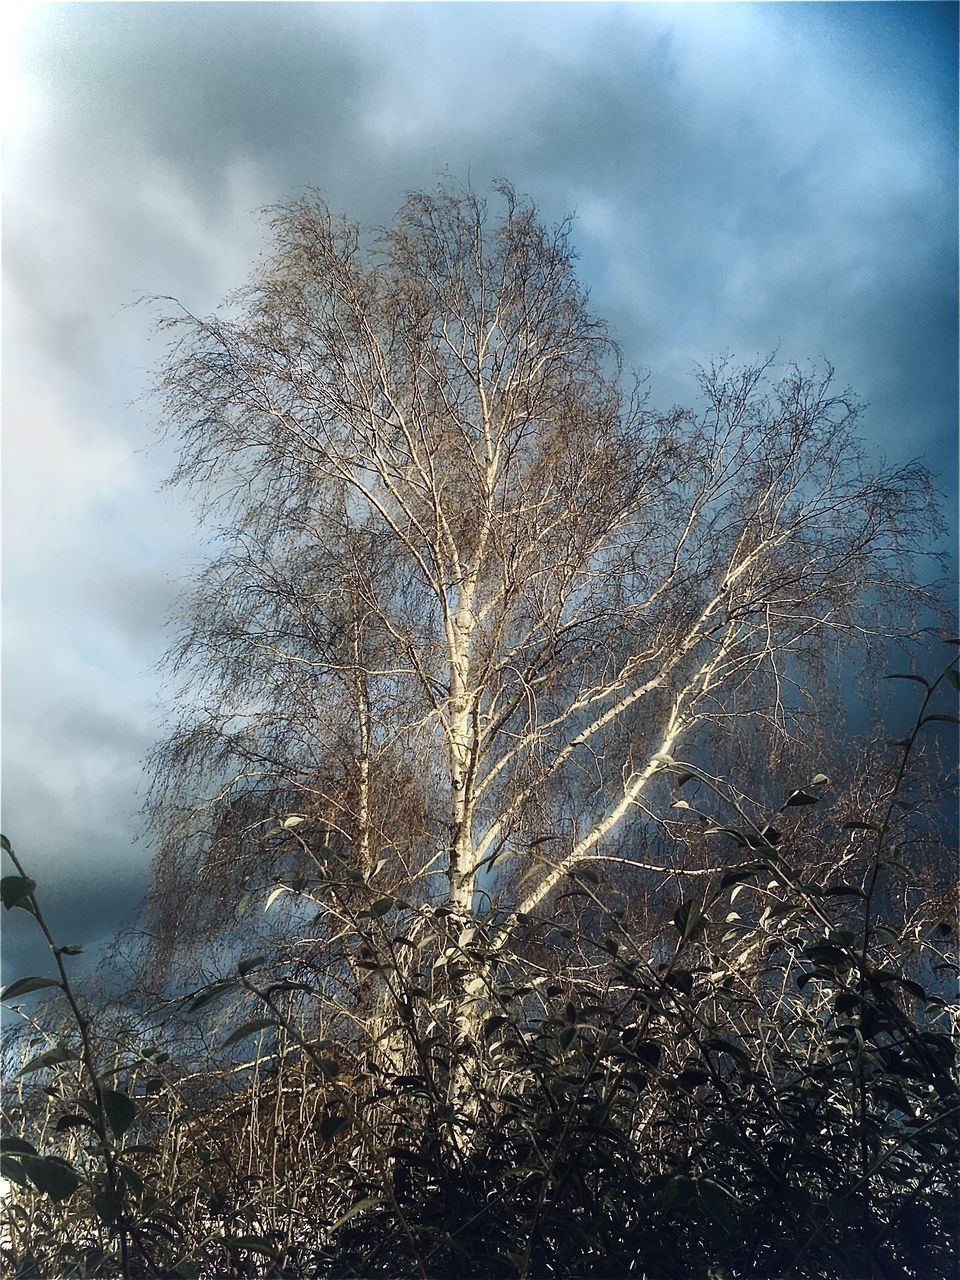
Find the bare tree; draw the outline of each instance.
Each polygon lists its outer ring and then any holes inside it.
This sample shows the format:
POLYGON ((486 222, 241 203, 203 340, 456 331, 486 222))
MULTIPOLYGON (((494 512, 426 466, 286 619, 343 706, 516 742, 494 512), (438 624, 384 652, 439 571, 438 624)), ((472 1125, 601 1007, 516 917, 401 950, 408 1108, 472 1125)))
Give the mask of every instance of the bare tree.
POLYGON ((506 184, 496 190, 499 213, 470 192, 410 195, 391 229, 367 237, 312 196, 273 211, 271 253, 222 318, 200 319, 179 308, 167 322, 172 341, 160 380, 167 424, 183 445, 175 480, 196 487, 217 526, 221 549, 187 607, 175 665, 184 678, 184 720, 156 757, 160 829, 155 902, 166 934, 219 918, 246 876, 265 873, 263 830, 285 814, 310 817, 371 873, 471 920, 498 904, 495 946, 505 947, 517 919, 545 905, 565 877, 593 859, 634 856, 628 835, 667 795, 657 778, 679 745, 730 744, 757 729, 775 754, 837 685, 837 652, 909 626, 910 607, 924 604, 908 559, 936 521, 928 478, 920 466, 875 467, 857 440, 858 405, 833 388, 831 369, 713 366, 700 371, 701 409, 657 414, 622 372, 617 350, 574 277, 569 222, 548 230, 506 184), (175 892, 189 874, 189 901, 175 892))

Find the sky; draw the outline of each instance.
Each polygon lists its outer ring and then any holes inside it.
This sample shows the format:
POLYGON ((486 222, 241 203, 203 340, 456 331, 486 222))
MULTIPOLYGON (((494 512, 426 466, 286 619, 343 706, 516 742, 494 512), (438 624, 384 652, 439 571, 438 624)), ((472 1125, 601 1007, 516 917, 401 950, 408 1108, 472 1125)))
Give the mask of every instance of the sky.
MULTIPOLYGON (((146 889, 150 851, 141 836, 146 758, 169 715, 156 665, 171 637, 164 621, 204 557, 204 544, 184 495, 159 489, 174 455, 155 441, 156 408, 142 397, 162 348, 142 295, 174 295, 195 313, 208 313, 245 278, 264 240, 258 209, 315 187, 335 210, 374 225, 389 223, 405 192, 435 185, 445 174, 480 191, 504 177, 535 200, 547 222, 574 212, 580 276, 632 366, 649 369, 654 404, 689 403, 694 365, 726 351, 745 361, 778 347, 783 360, 827 357, 868 406, 863 426, 870 445, 893 462, 917 457, 935 473, 955 537, 957 454, 957 5, 952 3, 610 4, 24 3, 6 6, 3 81, 3 775, 3 828, 35 879, 59 942, 86 944, 89 968, 146 889)), ((50 968, 25 912, 4 913, 4 981, 50 968)))

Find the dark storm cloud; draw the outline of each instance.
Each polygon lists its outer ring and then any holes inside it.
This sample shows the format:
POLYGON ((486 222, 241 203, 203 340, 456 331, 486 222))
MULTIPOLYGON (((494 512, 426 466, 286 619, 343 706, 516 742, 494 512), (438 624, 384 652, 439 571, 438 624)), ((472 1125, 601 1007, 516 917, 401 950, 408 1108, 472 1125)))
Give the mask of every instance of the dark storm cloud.
MULTIPOLYGON (((86 950, 71 961, 68 971, 70 978, 87 978, 94 974, 103 952, 111 943, 118 930, 134 924, 138 906, 150 883, 146 867, 130 868, 128 851, 122 841, 101 838, 97 849, 98 859, 86 867, 80 858, 74 875, 61 873, 57 878, 40 879, 37 892, 41 897, 44 916, 57 944, 83 946, 86 950), (103 856, 111 857, 117 867, 125 867, 122 875, 105 872, 102 865, 103 856)), ((9 971, 4 980, 8 983, 14 977, 50 973, 53 963, 49 950, 32 918, 25 912, 15 909, 8 914, 4 926, 4 948, 8 957, 9 971)), ((25 1007, 31 1007, 37 997, 26 997, 25 1007)))
POLYGON ((56 127, 60 145, 88 163, 86 174, 75 172, 77 184, 96 184, 100 169, 135 159, 156 159, 189 176, 192 193, 210 200, 217 198, 226 160, 249 155, 268 168, 308 148, 316 158, 339 156, 342 165, 358 97, 374 72, 363 53, 308 5, 210 4, 120 5, 82 4, 51 7, 35 31, 34 48, 23 57, 26 68, 35 67, 56 95, 56 127))
MULTIPOLYGON (((118 924, 132 915, 146 886, 143 850, 137 848, 139 822, 131 809, 140 774, 140 761, 151 746, 151 737, 120 715, 110 715, 80 698, 52 705, 6 683, 5 715, 16 729, 16 751, 6 750, 4 763, 5 823, 12 834, 14 846, 36 883, 41 906, 57 942, 85 945, 90 955, 76 964, 80 972, 87 971, 118 924)), ((3 941, 16 972, 42 972, 50 967, 51 957, 33 919, 23 911, 5 913, 3 941)))
MULTIPOLYGON (((925 275, 947 276, 954 251, 948 205, 950 134, 930 140, 930 105, 915 86, 931 57, 924 38, 932 17, 900 14, 899 63, 878 78, 868 11, 836 18, 846 35, 837 52, 829 19, 800 10, 791 22, 770 7, 723 7, 719 12, 655 7, 205 5, 60 7, 38 40, 47 76, 59 75, 57 127, 74 198, 103 172, 119 178, 158 163, 204 208, 221 204, 238 165, 255 169, 250 198, 274 199, 316 184, 335 206, 362 218, 387 219, 404 189, 431 182, 443 166, 481 186, 500 173, 534 193, 555 217, 586 199, 608 205, 615 219, 587 262, 598 300, 623 321, 625 343, 651 366, 672 350, 702 356, 719 347, 813 346, 818 350, 869 340, 877 307, 906 317, 914 290, 928 303, 925 275), (611 263, 627 259, 644 281, 633 306, 611 263)), ((132 218, 141 255, 161 233, 120 198, 111 218, 113 248, 129 243, 132 218)), ((897 355, 919 374, 922 359, 907 344, 897 355)), ((896 14, 882 20, 888 44, 896 14)), ((882 350, 875 367, 888 368, 890 351, 882 350)), ((862 359, 850 374, 871 377, 862 359)), ((160 258, 175 255, 160 241, 160 258)))
MULTIPOLYGON (((388 222, 405 191, 434 183, 444 169, 481 190, 500 175, 532 195, 550 220, 574 210, 582 276, 632 364, 650 367, 655 401, 688 400, 691 364, 727 349, 746 359, 779 346, 783 358, 828 357, 869 404, 869 438, 898 458, 921 455, 952 493, 956 474, 956 8, 952 5, 544 5, 80 4, 42 7, 25 24, 17 60, 29 110, 8 138, 5 157, 5 825, 26 858, 35 858, 52 905, 83 938, 104 937, 142 889, 145 850, 134 847, 141 761, 159 730, 153 665, 164 647, 159 618, 202 556, 183 506, 154 492, 171 456, 145 453, 152 409, 128 405, 144 388, 158 353, 146 309, 124 309, 142 293, 171 293, 202 312, 244 280, 261 239, 255 208, 317 186, 335 209, 372 223, 388 222)), ((23 929, 4 934, 20 968, 23 929)))

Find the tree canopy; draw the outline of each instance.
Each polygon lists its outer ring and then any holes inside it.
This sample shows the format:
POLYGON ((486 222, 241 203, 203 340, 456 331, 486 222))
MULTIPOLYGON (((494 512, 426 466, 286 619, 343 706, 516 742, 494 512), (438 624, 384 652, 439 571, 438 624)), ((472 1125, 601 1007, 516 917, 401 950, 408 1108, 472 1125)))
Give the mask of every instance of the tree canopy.
POLYGON ((656 780, 672 751, 722 742, 725 759, 757 733, 768 758, 838 704, 839 656, 911 627, 912 610, 926 603, 910 562, 937 522, 928 476, 917 464, 886 467, 869 459, 859 433, 860 408, 827 369, 715 363, 699 371, 699 405, 656 413, 636 377, 625 377, 617 348, 575 277, 570 221, 545 228, 533 205, 502 184, 489 200, 455 189, 408 196, 391 228, 373 234, 333 215, 315 194, 272 211, 270 248, 255 277, 219 318, 199 319, 177 307, 166 321, 172 342, 160 379, 166 422, 182 446, 175 480, 196 489, 220 546, 186 607, 173 666, 182 677, 183 720, 156 758, 158 919, 168 938, 188 917, 217 922, 265 856, 262 835, 282 814, 299 813, 348 846, 365 872, 386 858, 396 883, 471 916, 497 906, 527 912, 548 901, 565 874, 599 856, 628 850, 667 795, 656 780))

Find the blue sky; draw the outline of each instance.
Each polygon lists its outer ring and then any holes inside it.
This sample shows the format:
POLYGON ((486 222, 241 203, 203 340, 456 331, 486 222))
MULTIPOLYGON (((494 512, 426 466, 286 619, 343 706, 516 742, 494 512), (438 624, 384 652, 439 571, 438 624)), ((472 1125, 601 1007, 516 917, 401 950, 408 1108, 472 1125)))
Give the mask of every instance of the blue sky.
MULTIPOLYGON (((574 211, 582 277, 632 365, 649 369, 655 403, 688 401, 693 364, 725 351, 747 359, 778 346, 784 359, 826 356, 869 405, 864 426, 872 444, 895 461, 918 456, 936 473, 953 521, 957 468, 957 7, 952 4, 166 4, 19 5, 7 16, 3 172, 3 573, 3 827, 36 874, 61 940, 100 947, 143 892, 148 849, 137 841, 145 755, 163 728, 162 688, 154 667, 165 646, 164 620, 204 551, 184 498, 158 489, 172 457, 152 443, 153 407, 139 399, 159 353, 148 309, 130 306, 141 294, 174 294, 194 311, 207 311, 244 278, 262 240, 257 208, 315 186, 334 208, 371 223, 389 222, 405 191, 434 184, 445 171, 478 189, 503 176, 536 200, 548 221, 574 211)), ((42 963, 22 916, 6 928, 7 977, 42 963)))

